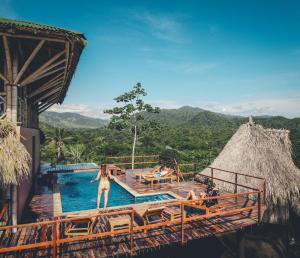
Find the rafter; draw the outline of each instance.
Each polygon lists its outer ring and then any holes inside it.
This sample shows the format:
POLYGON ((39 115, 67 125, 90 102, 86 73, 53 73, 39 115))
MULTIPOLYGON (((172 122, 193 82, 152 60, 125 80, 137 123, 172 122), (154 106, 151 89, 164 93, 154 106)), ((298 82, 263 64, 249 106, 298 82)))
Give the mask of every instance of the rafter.
POLYGON ((38 108, 40 110, 44 108, 48 105, 51 104, 55 104, 56 102, 52 100, 54 100, 58 97, 55 95, 53 97, 49 98, 46 102, 41 104, 38 108))
POLYGON ((32 82, 36 81, 40 79, 55 73, 57 72, 65 69, 65 67, 59 67, 59 68, 52 70, 47 73, 45 73, 41 75, 37 78, 35 78, 32 82))
MULTIPOLYGON (((39 95, 48 90, 56 87, 57 89, 57 86, 60 86, 62 85, 62 81, 60 80, 61 81, 52 82, 54 83, 47 85, 49 86, 42 88, 44 89, 40 89, 39 92, 34 92, 35 94, 31 96, 32 97, 30 98, 35 97, 39 95)), ((60 88, 62 87, 58 87, 60 88)))
POLYGON ((63 78, 61 78, 63 75, 63 73, 60 74, 56 76, 55 77, 38 88, 30 94, 27 96, 30 98, 37 95, 45 90, 48 90, 46 89, 53 87, 51 86, 56 85, 57 82, 60 82, 61 83, 63 78))
POLYGON ((40 114, 49 108, 56 103, 49 103, 49 104, 38 110, 39 115, 40 114))
POLYGON ((37 103, 44 99, 45 99, 50 96, 51 96, 61 90, 60 88, 57 88, 53 89, 54 90, 48 92, 47 94, 43 95, 36 99, 35 99, 33 103, 37 103))
POLYGON ((8 83, 10 81, 1 73, 0 72, 0 77, 4 82, 8 83))
POLYGON ((26 78, 20 83, 22 87, 30 83, 38 76, 42 73, 43 73, 46 68, 48 67, 60 57, 65 53, 65 50, 62 51, 58 53, 46 62, 39 68, 34 72, 26 78))
POLYGON ((6 59, 7 73, 7 77, 9 78, 7 78, 10 83, 12 83, 13 79, 12 68, 12 64, 10 51, 9 44, 7 37, 8 36, 3 36, 3 42, 5 53, 6 59))
POLYGON ((14 79, 14 84, 17 84, 25 71, 31 63, 32 61, 35 57, 44 44, 45 42, 45 40, 41 40, 32 52, 26 61, 21 69, 17 75, 15 81, 14 79))

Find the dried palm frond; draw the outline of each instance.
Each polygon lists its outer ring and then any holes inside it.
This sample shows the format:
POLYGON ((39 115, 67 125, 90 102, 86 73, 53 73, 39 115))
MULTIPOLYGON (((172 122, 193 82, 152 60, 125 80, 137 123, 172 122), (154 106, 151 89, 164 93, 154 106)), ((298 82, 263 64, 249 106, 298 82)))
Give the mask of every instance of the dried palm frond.
POLYGON ((16 130, 16 126, 9 122, 5 121, 1 121, 0 124, 0 185, 18 184, 22 179, 30 174, 30 169, 29 165, 31 158, 24 145, 20 141, 17 135, 16 130))

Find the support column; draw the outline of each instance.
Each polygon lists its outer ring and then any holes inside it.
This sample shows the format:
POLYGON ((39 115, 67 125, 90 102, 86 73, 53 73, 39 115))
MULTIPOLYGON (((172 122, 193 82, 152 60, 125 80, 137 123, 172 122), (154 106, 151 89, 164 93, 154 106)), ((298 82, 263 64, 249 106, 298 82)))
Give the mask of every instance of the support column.
MULTIPOLYGON (((12 122, 17 123, 18 121, 18 113, 17 115, 18 109, 18 89, 17 85, 9 85, 11 86, 7 87, 11 89, 11 99, 10 108, 11 116, 10 118, 12 122)), ((17 225, 18 221, 18 193, 17 186, 13 184, 12 189, 12 225, 17 225)), ((18 72, 18 54, 15 50, 13 54, 12 67, 12 75, 14 81, 17 76, 18 72)))

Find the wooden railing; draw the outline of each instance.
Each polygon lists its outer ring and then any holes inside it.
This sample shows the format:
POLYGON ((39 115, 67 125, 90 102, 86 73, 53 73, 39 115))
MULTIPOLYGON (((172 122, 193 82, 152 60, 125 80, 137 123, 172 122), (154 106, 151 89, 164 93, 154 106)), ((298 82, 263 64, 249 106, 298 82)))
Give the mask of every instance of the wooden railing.
POLYGON ((193 221, 198 221, 219 216, 231 215, 246 212, 251 212, 257 209, 258 214, 257 221, 259 224, 261 216, 261 191, 253 191, 249 192, 230 194, 193 200, 176 201, 163 206, 173 206, 180 207, 181 213, 181 218, 161 222, 148 225, 134 225, 134 219, 136 215, 136 212, 132 207, 125 210, 103 212, 92 215, 81 216, 69 218, 61 218, 57 217, 50 221, 45 221, 34 223, 11 226, 0 227, 0 235, 7 235, 12 234, 13 230, 22 231, 26 230, 26 228, 34 229, 39 232, 38 242, 30 241, 25 244, 23 243, 19 243, 14 246, 0 246, 0 253, 6 253, 39 248, 51 248, 52 257, 58 257, 60 252, 58 251, 60 246, 65 246, 70 243, 86 240, 103 238, 108 236, 112 237, 116 235, 127 234, 129 238, 129 244, 130 254, 133 254, 134 233, 143 231, 145 232, 162 227, 168 227, 176 225, 181 225, 181 239, 178 241, 184 243, 186 239, 185 235, 187 232, 185 228, 186 224, 193 221), (73 221, 80 219, 97 219, 104 216, 123 216, 125 215, 130 216, 131 225, 129 229, 91 233, 83 236, 65 237, 63 233, 65 226, 73 221), (200 201, 216 199, 220 200, 231 199, 235 199, 240 197, 241 202, 245 200, 240 206, 236 206, 216 212, 212 213, 206 212, 205 214, 199 215, 184 216, 185 212, 185 207, 200 201), (249 196, 257 195, 256 200, 249 204, 249 196))
MULTIPOLYGON (((108 164, 112 164, 118 166, 123 166, 130 165, 132 164, 131 159, 132 156, 111 156, 113 157, 108 157, 105 159, 105 163, 108 164)), ((138 156, 135 156, 135 160, 134 165, 143 165, 158 164, 159 160, 159 155, 142 155, 138 156)))

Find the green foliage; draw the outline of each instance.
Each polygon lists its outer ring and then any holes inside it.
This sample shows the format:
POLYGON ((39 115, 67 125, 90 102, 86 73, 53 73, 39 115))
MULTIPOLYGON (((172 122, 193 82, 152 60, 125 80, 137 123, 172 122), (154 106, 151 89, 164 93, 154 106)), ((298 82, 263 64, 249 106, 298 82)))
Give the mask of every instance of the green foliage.
MULTIPOLYGON (((184 117, 181 109, 178 110, 179 115, 174 111, 170 112, 163 110, 158 114, 150 118, 145 116, 145 120, 139 121, 138 142, 137 140, 136 151, 137 155, 150 154, 159 154, 164 152, 167 146, 176 151, 181 163, 199 163, 198 170, 210 164, 223 148, 227 142, 241 124, 246 122, 247 118, 222 115, 211 112, 190 108, 192 112, 188 113, 188 107, 184 107, 184 117), (178 119, 183 116, 184 123, 178 119), (165 123, 162 117, 167 118, 165 123)), ((112 130, 106 127, 95 129, 76 129, 78 130, 66 129, 65 131, 68 136, 64 143, 64 151, 69 145, 82 144, 86 147, 81 158, 81 162, 101 162, 108 156, 131 155, 132 137, 132 132, 129 130, 112 130)), ((291 131, 291 139, 293 146, 294 160, 297 166, 300 167, 300 118, 290 119, 279 117, 255 117, 254 121, 266 127, 277 128, 285 128, 291 131)), ((46 136, 46 141, 42 148, 42 161, 51 162, 56 155, 56 149, 53 140, 55 133, 55 128, 42 123, 41 128, 44 132, 46 136)), ((63 162, 72 162, 70 155, 66 155, 63 162)))

